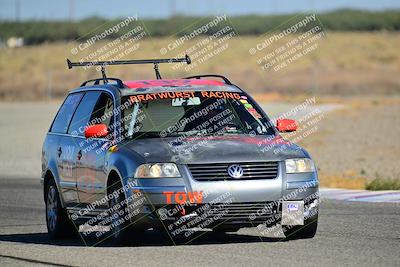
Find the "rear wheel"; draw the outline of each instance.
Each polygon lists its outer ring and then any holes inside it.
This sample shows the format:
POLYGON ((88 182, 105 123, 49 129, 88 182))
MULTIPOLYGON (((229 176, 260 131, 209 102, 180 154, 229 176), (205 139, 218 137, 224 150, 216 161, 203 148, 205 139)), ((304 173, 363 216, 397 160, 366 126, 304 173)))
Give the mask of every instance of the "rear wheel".
POLYGON ((295 239, 304 239, 313 238, 315 235, 317 230, 318 220, 318 214, 317 214, 307 219, 304 223, 304 225, 298 226, 284 226, 283 229, 286 239, 292 240, 295 239))
POLYGON ((56 239, 72 237, 76 236, 77 232, 75 226, 68 216, 66 211, 62 208, 60 199, 59 194, 57 188, 53 179, 48 182, 46 189, 46 197, 45 201, 46 205, 46 222, 49 235, 51 239, 56 239))

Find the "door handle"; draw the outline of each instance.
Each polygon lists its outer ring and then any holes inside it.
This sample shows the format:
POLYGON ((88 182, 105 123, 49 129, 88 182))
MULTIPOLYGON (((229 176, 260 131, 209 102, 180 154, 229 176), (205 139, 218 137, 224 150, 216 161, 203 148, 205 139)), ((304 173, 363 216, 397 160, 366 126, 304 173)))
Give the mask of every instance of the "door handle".
POLYGON ((57 151, 58 157, 60 157, 62 153, 62 149, 60 146, 57 151))
POLYGON ((82 152, 80 149, 79 152, 77 154, 77 158, 79 161, 82 157, 82 152))

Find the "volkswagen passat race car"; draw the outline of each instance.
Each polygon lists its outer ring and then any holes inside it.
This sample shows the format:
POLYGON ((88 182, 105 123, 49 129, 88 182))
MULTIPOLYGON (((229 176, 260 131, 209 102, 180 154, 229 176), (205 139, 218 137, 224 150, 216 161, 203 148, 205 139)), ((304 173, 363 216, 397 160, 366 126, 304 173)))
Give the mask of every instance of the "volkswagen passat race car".
MULTIPOLYGON (((191 229, 204 228, 224 232, 234 232, 243 227, 270 226, 281 224, 287 238, 312 238, 316 233, 318 217, 318 181, 316 169, 310 155, 302 148, 282 138, 280 132, 296 131, 296 121, 281 118, 274 124, 249 94, 221 75, 201 75, 178 79, 162 79, 158 71, 158 63, 189 62, 188 58, 183 59, 125 61, 120 64, 155 64, 157 80, 122 81, 118 79, 106 77, 104 68, 107 62, 95 62, 102 67, 103 77, 85 82, 78 88, 69 92, 54 119, 44 141, 42 155, 42 179, 48 232, 51 238, 67 237, 77 233, 80 225, 94 226, 98 225, 108 228, 110 236, 117 241, 128 240, 151 228, 165 231, 172 237, 183 236, 190 237, 191 229)), ((88 63, 73 63, 68 61, 69 67, 82 66, 88 63)), ((119 64, 115 61, 107 64, 119 64)))

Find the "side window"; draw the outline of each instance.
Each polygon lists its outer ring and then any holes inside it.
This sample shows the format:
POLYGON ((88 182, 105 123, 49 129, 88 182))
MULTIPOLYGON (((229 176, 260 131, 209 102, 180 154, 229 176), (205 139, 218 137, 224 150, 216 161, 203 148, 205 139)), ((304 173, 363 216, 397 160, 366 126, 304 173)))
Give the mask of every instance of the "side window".
POLYGON ((105 93, 101 93, 100 97, 97 102, 92 113, 89 123, 93 125, 94 124, 106 124, 111 132, 113 129, 113 120, 114 116, 113 111, 114 106, 112 97, 109 94, 105 93))
POLYGON ((74 112, 80 101, 83 95, 83 93, 75 93, 67 96, 67 97, 57 114, 50 131, 52 132, 59 133, 66 133, 68 128, 69 123, 72 117, 74 112))
POLYGON ((84 134, 85 126, 87 126, 93 110, 98 100, 101 93, 102 92, 94 91, 88 91, 90 92, 86 92, 82 100, 77 108, 75 113, 70 124, 68 131, 68 133, 73 135, 76 136, 83 136, 84 134))

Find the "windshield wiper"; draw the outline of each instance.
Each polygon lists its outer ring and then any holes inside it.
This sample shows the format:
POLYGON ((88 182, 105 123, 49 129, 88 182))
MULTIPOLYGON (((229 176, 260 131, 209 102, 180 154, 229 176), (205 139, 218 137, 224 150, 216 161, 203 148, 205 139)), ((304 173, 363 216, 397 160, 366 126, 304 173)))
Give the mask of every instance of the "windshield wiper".
POLYGON ((178 137, 183 136, 187 137, 196 136, 200 136, 204 134, 204 132, 202 131, 175 131, 177 132, 172 132, 167 134, 167 137, 178 137))
POLYGON ((212 133, 210 134, 218 135, 233 134, 248 134, 250 133, 238 130, 223 130, 225 131, 212 133))
POLYGON ((159 138, 161 137, 159 132, 135 132, 137 133, 133 133, 130 137, 131 139, 135 139, 150 138, 159 138))

